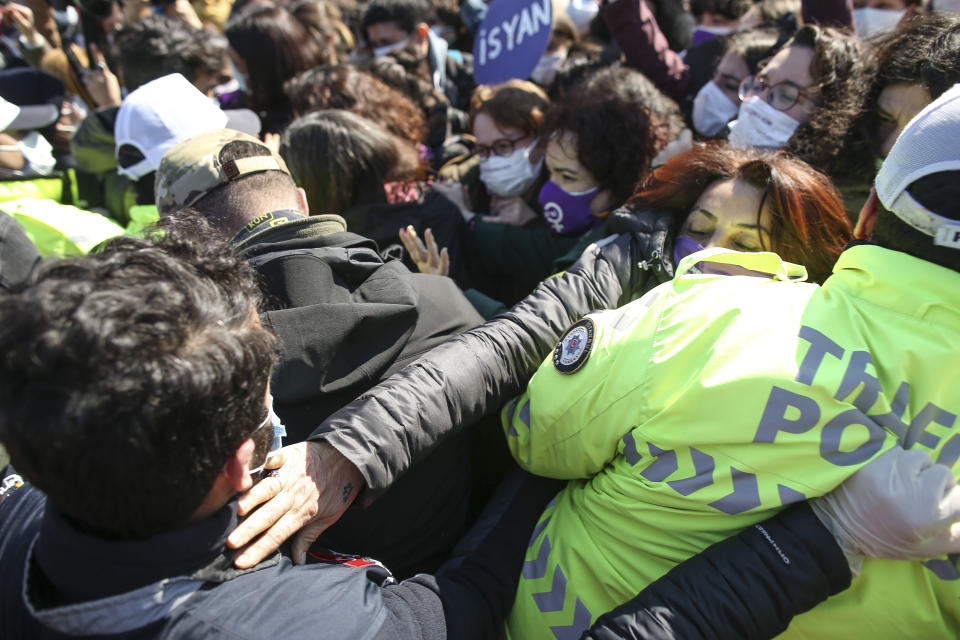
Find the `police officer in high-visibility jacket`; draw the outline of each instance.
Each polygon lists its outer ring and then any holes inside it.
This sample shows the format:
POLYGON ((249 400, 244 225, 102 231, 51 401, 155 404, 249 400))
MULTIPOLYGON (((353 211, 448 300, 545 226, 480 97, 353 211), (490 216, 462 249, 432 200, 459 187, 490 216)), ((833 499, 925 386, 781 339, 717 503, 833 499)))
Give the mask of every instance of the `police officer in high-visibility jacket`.
MULTIPOLYGON (((960 333, 960 104, 960 84, 927 107, 909 124, 876 177, 876 193, 861 212, 857 236, 868 240, 847 248, 823 286, 804 283, 805 270, 768 253, 748 254, 712 249, 685 258, 673 280, 623 308, 590 315, 570 328, 530 382, 526 393, 504 407, 504 426, 510 449, 520 464, 534 473, 571 480, 544 512, 531 538, 507 630, 511 639, 576 638, 599 615, 625 601, 683 559, 790 504, 827 493, 864 464, 894 446, 924 449, 938 463, 960 472, 960 367, 956 359, 960 333)), ((960 573, 955 556, 919 563, 867 560, 851 588, 795 619, 782 638, 955 638, 960 636, 960 573)))

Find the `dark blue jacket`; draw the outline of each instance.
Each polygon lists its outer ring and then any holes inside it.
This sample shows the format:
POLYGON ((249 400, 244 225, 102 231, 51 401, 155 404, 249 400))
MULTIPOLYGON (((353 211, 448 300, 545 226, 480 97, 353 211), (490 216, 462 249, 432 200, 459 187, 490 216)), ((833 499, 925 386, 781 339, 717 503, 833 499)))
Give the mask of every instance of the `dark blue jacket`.
POLYGON ((209 518, 145 540, 110 540, 86 532, 48 506, 40 492, 26 484, 0 503, 0 636, 6 640, 33 638, 96 637, 123 638, 280 638, 391 639, 496 638, 502 634, 504 618, 513 598, 526 544, 539 513, 558 488, 557 482, 517 473, 500 496, 499 507, 480 520, 483 531, 435 575, 422 574, 398 583, 387 569, 374 560, 331 553, 313 553, 312 564, 296 566, 280 552, 252 569, 241 571, 232 568, 232 553, 225 551, 224 540, 237 524, 236 503, 230 503, 209 518))

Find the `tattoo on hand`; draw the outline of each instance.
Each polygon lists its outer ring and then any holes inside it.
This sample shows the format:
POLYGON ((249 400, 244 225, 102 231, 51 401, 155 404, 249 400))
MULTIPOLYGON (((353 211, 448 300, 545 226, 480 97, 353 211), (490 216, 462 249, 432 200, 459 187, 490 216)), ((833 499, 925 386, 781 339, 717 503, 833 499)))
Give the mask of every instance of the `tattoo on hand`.
POLYGON ((352 482, 349 482, 343 487, 342 502, 345 503, 348 501, 352 493, 353 489, 352 482))

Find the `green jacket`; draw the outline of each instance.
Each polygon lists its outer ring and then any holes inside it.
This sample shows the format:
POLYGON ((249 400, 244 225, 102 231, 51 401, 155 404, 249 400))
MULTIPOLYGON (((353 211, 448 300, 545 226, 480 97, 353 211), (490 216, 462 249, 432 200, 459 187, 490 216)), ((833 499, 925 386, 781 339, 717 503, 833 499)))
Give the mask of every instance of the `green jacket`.
MULTIPOLYGON (((507 630, 511 638, 577 637, 596 617, 626 601, 682 560, 795 502, 826 493, 868 461, 897 443, 927 449, 938 462, 960 470, 960 388, 956 383, 955 345, 960 344, 960 274, 910 256, 873 246, 855 246, 842 254, 831 277, 821 286, 796 281, 806 272, 768 253, 744 254, 715 249, 682 260, 675 279, 619 310, 593 314, 567 334, 532 379, 525 394, 504 408, 508 444, 520 465, 538 474, 572 480, 543 514, 531 540, 507 630), (716 268, 690 273, 697 259, 716 268), (762 277, 728 277, 713 271, 762 277)), ((926 564, 869 560, 851 588, 796 619, 782 638, 954 638, 960 635, 960 575, 954 561, 944 558, 926 564)))

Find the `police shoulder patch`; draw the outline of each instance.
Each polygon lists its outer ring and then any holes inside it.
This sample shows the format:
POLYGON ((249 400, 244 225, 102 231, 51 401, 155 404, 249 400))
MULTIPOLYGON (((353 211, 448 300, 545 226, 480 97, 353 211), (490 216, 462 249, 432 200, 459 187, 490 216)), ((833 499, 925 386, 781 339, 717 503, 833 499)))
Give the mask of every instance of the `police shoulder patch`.
POLYGON ((593 320, 589 318, 584 318, 572 325, 561 338, 554 351, 553 362, 555 369, 562 374, 571 374, 577 371, 586 363, 590 356, 594 338, 595 328, 593 320))

